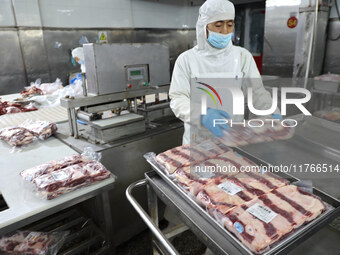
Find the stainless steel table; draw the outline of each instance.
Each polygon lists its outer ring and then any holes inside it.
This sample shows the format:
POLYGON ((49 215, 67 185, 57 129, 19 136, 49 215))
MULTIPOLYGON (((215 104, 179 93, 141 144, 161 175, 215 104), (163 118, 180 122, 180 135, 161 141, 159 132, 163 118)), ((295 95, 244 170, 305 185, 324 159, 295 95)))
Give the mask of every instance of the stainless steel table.
POLYGON ((112 253, 114 253, 114 247, 112 238, 113 234, 110 203, 108 195, 108 191, 114 187, 114 178, 110 178, 93 185, 79 189, 51 200, 44 200, 36 196, 33 191, 26 188, 18 173, 23 170, 46 162, 55 159, 60 159, 69 155, 76 154, 76 152, 66 145, 54 137, 51 137, 40 143, 33 144, 19 152, 11 153, 11 148, 0 140, 0 193, 3 197, 6 203, 8 208, 0 212, 0 235, 4 234, 17 229, 67 208, 94 197, 99 200, 102 208, 97 208, 102 211, 105 222, 105 231, 111 245, 112 253))

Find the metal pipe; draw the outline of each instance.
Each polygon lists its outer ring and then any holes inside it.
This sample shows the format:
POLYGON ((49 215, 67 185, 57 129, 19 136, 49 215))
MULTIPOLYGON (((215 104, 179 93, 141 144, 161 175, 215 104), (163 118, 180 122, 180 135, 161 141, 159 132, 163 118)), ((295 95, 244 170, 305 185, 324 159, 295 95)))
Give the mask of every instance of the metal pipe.
POLYGON ((309 78, 311 62, 312 58, 312 54, 314 47, 313 40, 314 42, 314 37, 317 27, 317 22, 319 6, 319 0, 316 0, 315 12, 312 32, 311 34, 309 50, 307 60, 306 72, 305 77, 304 84, 304 88, 307 89, 308 83, 308 78, 309 78))
POLYGON ((74 134, 73 124, 71 110, 70 108, 67 108, 68 119, 70 132, 70 136, 73 136, 74 134))
POLYGON ((149 228, 153 233, 154 235, 160 242, 169 254, 174 255, 180 255, 170 242, 161 231, 155 224, 152 219, 144 210, 140 205, 134 198, 132 194, 133 189, 147 184, 147 181, 148 180, 144 179, 133 183, 127 188, 126 192, 126 196, 129 201, 134 208, 149 228))
POLYGON ((134 98, 134 111, 136 114, 138 109, 137 106, 137 98, 134 98))
POLYGON ((81 73, 82 79, 83 94, 85 96, 87 96, 87 91, 86 82, 85 73, 81 73))
POLYGON ((73 135, 75 139, 78 139, 79 137, 77 122, 77 114, 75 108, 71 108, 70 111, 72 119, 73 129, 74 135, 73 135))

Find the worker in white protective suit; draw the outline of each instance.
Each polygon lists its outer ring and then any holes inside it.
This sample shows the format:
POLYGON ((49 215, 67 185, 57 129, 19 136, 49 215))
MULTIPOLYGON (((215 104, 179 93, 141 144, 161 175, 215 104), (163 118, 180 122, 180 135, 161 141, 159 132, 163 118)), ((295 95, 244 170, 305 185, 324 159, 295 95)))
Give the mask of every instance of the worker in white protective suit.
POLYGON ((83 48, 82 47, 78 47, 72 50, 72 56, 79 65, 80 63, 81 68, 81 72, 84 73, 86 73, 85 63, 84 56, 83 48))
MULTIPOLYGON (((196 27, 197 46, 181 54, 176 61, 173 73, 169 94, 171 101, 170 106, 176 116, 184 122, 185 130, 183 138, 183 144, 187 144, 191 142, 190 131, 190 118, 191 114, 190 109, 190 79, 195 77, 212 78, 235 78, 239 77, 256 79, 260 81, 252 85, 253 89, 253 104, 256 109, 262 110, 271 108, 272 102, 270 93, 264 89, 259 71, 253 58, 250 52, 243 48, 233 45, 232 40, 234 28, 235 9, 233 4, 227 0, 208 0, 199 8, 199 15, 196 27)), ((201 124, 212 133, 218 137, 222 136, 222 126, 213 127, 211 119, 219 119, 228 118, 230 113, 215 109, 208 109, 207 114, 201 118, 201 124)), ((277 109, 274 118, 281 118, 277 109)), ((224 129, 228 129, 228 125, 224 125, 224 129)))

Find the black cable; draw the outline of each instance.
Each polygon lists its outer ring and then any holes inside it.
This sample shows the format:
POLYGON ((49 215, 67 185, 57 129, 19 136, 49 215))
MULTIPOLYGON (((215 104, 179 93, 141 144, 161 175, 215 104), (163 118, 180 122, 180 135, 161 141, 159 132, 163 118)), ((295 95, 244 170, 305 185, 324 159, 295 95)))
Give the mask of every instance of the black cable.
MULTIPOLYGON (((340 20, 340 13, 339 8, 337 2, 337 0, 334 0, 335 4, 335 6, 338 16, 339 22, 340 20)), ((340 33, 336 38, 332 39, 333 38, 327 38, 331 41, 336 41, 340 39, 340 33)))

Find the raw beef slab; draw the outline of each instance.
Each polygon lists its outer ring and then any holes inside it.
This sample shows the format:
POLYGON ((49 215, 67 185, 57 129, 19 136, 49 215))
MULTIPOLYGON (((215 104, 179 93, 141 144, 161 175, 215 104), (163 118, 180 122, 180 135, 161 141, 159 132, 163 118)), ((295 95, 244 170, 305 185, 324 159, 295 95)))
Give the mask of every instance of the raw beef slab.
POLYGON ((16 232, 8 234, 0 238, 0 254, 29 255, 42 255, 49 254, 49 248, 57 242, 61 241, 63 240, 59 240, 63 235, 52 233, 46 233, 26 231, 16 231, 16 232))
POLYGON ((39 137, 39 139, 44 140, 56 133, 57 129, 57 125, 54 123, 46 121, 32 121, 22 125, 22 127, 23 127, 29 130, 37 137, 39 137))
POLYGON ((215 156, 223 153, 230 150, 229 148, 222 144, 214 144, 216 143, 206 141, 206 142, 199 144, 189 145, 185 145, 171 149, 165 152, 161 153, 156 156, 156 161, 161 165, 162 165, 168 174, 172 174, 179 168, 198 162, 211 158, 215 156))
POLYGON ((324 203, 317 197, 301 190, 297 187, 293 185, 289 185, 277 189, 267 194, 260 196, 233 209, 226 214, 219 212, 226 228, 237 236, 245 246, 254 252, 258 253, 288 234, 293 230, 306 223, 311 221, 320 215, 326 208, 324 203), (266 210, 270 210, 276 214, 268 223, 249 212, 251 209, 260 206, 266 210))
POLYGON ((12 146, 20 146, 28 144, 33 142, 34 138, 35 137, 33 133, 27 129, 22 127, 11 127, 7 128, 4 128, 0 130, 0 139, 5 141, 12 146))
POLYGON ((39 176, 34 179, 33 178, 33 182, 42 196, 43 198, 52 199, 59 196, 63 194, 87 185, 103 180, 110 177, 111 173, 100 163, 96 161, 90 161, 72 165, 68 166, 68 167, 39 176))
POLYGON ((35 178, 41 175, 47 174, 57 170, 59 170, 68 166, 76 164, 85 162, 89 162, 90 160, 80 155, 71 155, 73 156, 68 156, 61 160, 53 160, 43 164, 24 170, 20 173, 23 179, 27 181, 31 181, 35 178))

